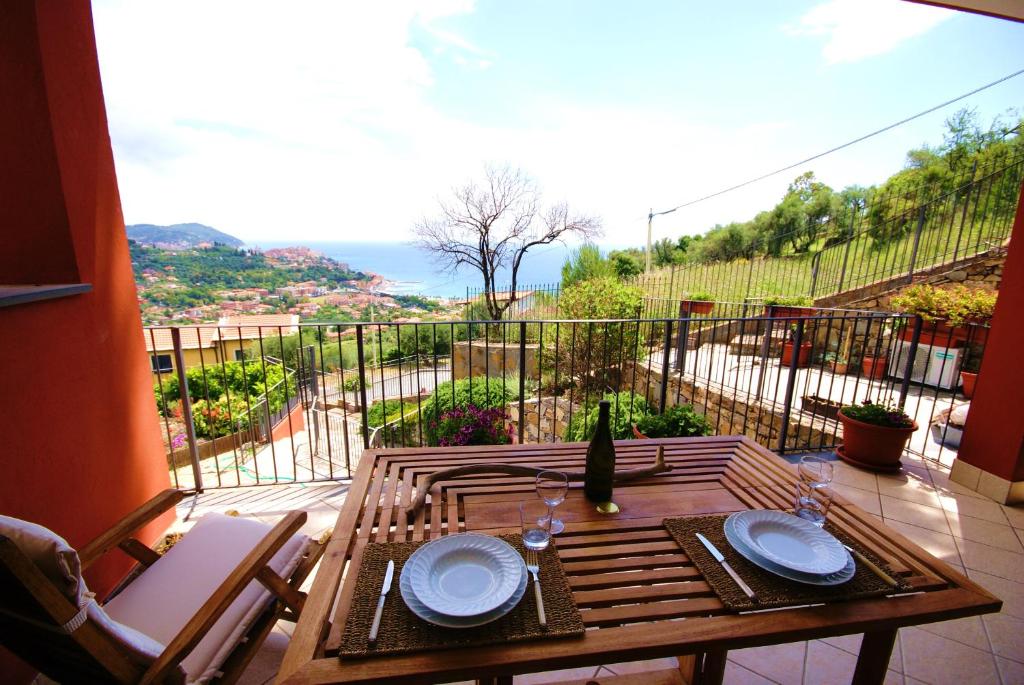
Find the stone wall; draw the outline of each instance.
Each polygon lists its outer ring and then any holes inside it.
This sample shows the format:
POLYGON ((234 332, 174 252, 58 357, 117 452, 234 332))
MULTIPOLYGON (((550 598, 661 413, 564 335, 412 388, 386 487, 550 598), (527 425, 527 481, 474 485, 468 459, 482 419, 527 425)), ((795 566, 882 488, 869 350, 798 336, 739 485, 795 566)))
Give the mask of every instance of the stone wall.
MULTIPOLYGON (((561 442, 569 421, 569 416, 578 412, 580 407, 564 397, 544 397, 546 398, 525 400, 523 404, 524 428, 524 444, 539 443, 561 442)), ((507 410, 517 437, 520 420, 518 401, 508 404, 507 410)))
MULTIPOLYGON (((777 449, 783 423, 783 406, 769 402, 757 402, 745 392, 741 393, 725 388, 699 386, 670 373, 665 405, 672 406, 678 403, 692 404, 697 411, 705 414, 718 435, 744 435, 772 450, 777 449)), ((812 419, 795 410, 791 412, 787 434, 787 449, 818 449, 823 445, 827 447, 841 440, 841 427, 836 422, 817 416, 812 419)), ((632 387, 634 374, 636 378, 636 387, 650 387, 651 405, 657 404, 662 385, 662 373, 641 364, 628 363, 624 371, 626 382, 622 388, 632 387)), ((799 403, 799 398, 794 398, 794 405, 799 403)))
POLYGON ((525 344, 525 365, 520 362, 520 347, 517 342, 504 345, 492 343, 488 345, 485 341, 475 341, 471 344, 465 341, 455 343, 453 347, 453 373, 455 379, 488 375, 494 377, 525 373, 527 378, 538 379, 538 344, 525 344))

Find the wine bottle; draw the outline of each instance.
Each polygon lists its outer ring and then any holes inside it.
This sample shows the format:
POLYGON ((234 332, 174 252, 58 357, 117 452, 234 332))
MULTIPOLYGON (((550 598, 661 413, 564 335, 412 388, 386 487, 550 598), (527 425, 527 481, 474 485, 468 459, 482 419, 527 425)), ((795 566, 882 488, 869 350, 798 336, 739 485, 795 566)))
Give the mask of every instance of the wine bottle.
POLYGON ((611 502, 613 487, 613 482, 615 467, 615 452, 609 424, 610 420, 610 402, 602 400, 599 404, 599 413, 597 425, 587 451, 584 484, 584 494, 587 499, 596 503, 611 502))

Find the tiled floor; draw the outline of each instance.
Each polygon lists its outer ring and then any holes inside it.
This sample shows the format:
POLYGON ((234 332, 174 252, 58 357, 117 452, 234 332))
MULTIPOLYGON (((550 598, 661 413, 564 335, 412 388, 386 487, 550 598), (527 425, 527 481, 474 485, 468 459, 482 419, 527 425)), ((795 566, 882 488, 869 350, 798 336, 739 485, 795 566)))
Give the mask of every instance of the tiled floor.
MULTIPOLYGON (((1004 507, 948 481, 949 468, 911 457, 904 459, 905 471, 899 475, 876 475, 836 462, 834 487, 843 495, 1000 597, 1005 602, 1001 614, 963 619, 901 630, 890 664, 887 684, 917 685, 923 683, 966 685, 973 683, 1010 685, 1024 682, 1024 507, 1004 507)), ((848 636, 768 647, 739 650, 730 653, 725 683, 846 683, 851 677, 861 636, 848 636)), ((187 500, 179 508, 179 526, 186 527, 206 510, 234 510, 241 515, 271 520, 288 510, 302 508, 310 514, 304 532, 319 536, 333 525, 347 488, 341 484, 239 489, 208 493, 199 499, 188 523, 183 520, 192 502, 187 500)), ((601 681, 601 677, 672 666, 672 659, 584 668, 517 677, 515 683, 540 683, 573 678, 601 681)), ((293 626, 281 623, 240 682, 249 685, 271 682, 293 626)))

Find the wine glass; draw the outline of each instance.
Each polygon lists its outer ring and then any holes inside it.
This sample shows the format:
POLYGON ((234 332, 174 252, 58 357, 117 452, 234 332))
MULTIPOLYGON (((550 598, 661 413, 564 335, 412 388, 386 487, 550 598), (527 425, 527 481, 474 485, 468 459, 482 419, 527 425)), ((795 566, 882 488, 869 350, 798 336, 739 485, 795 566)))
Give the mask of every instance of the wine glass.
POLYGON ((809 456, 803 456, 800 461, 798 467, 799 480, 796 485, 795 515, 820 527, 824 525, 827 512, 831 500, 827 489, 833 478, 834 472, 832 463, 819 457, 809 456))
POLYGON ((550 531, 552 535, 560 533, 564 530, 564 525, 561 520, 554 518, 554 510, 566 497, 568 486, 568 480, 566 474, 556 471, 543 471, 536 476, 536 490, 539 497, 543 499, 550 509, 551 520, 550 531))

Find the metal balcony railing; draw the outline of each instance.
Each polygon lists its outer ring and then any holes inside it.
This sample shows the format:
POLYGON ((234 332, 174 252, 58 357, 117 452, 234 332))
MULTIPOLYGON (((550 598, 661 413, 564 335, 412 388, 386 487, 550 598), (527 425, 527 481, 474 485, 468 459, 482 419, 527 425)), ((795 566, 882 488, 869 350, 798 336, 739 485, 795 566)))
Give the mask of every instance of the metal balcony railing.
MULTIPOLYGON (((154 387, 175 486, 204 488, 349 478, 364 449, 438 444, 444 411, 467 405, 496 408, 504 430, 517 442, 553 442, 587 433, 595 403, 605 395, 613 399, 613 416, 622 433, 645 414, 657 414, 676 404, 689 404, 705 417, 713 433, 743 434, 781 453, 826 450, 841 442, 841 428, 834 415, 840 405, 870 400, 904 407, 923 426, 910 445, 913 451, 937 458, 954 442, 946 415, 965 398, 958 391, 960 371, 978 368, 988 330, 979 326, 953 333, 909 316, 876 312, 828 309, 767 315, 757 303, 722 303, 706 317, 680 313, 679 302, 655 303, 671 316, 617 320, 544 320, 302 324, 292 336, 278 327, 261 327, 238 360, 217 345, 184 351, 181 346, 183 328, 172 329, 174 372, 154 374, 154 387)), ((206 340, 219 337, 190 330, 187 339, 206 340)))

